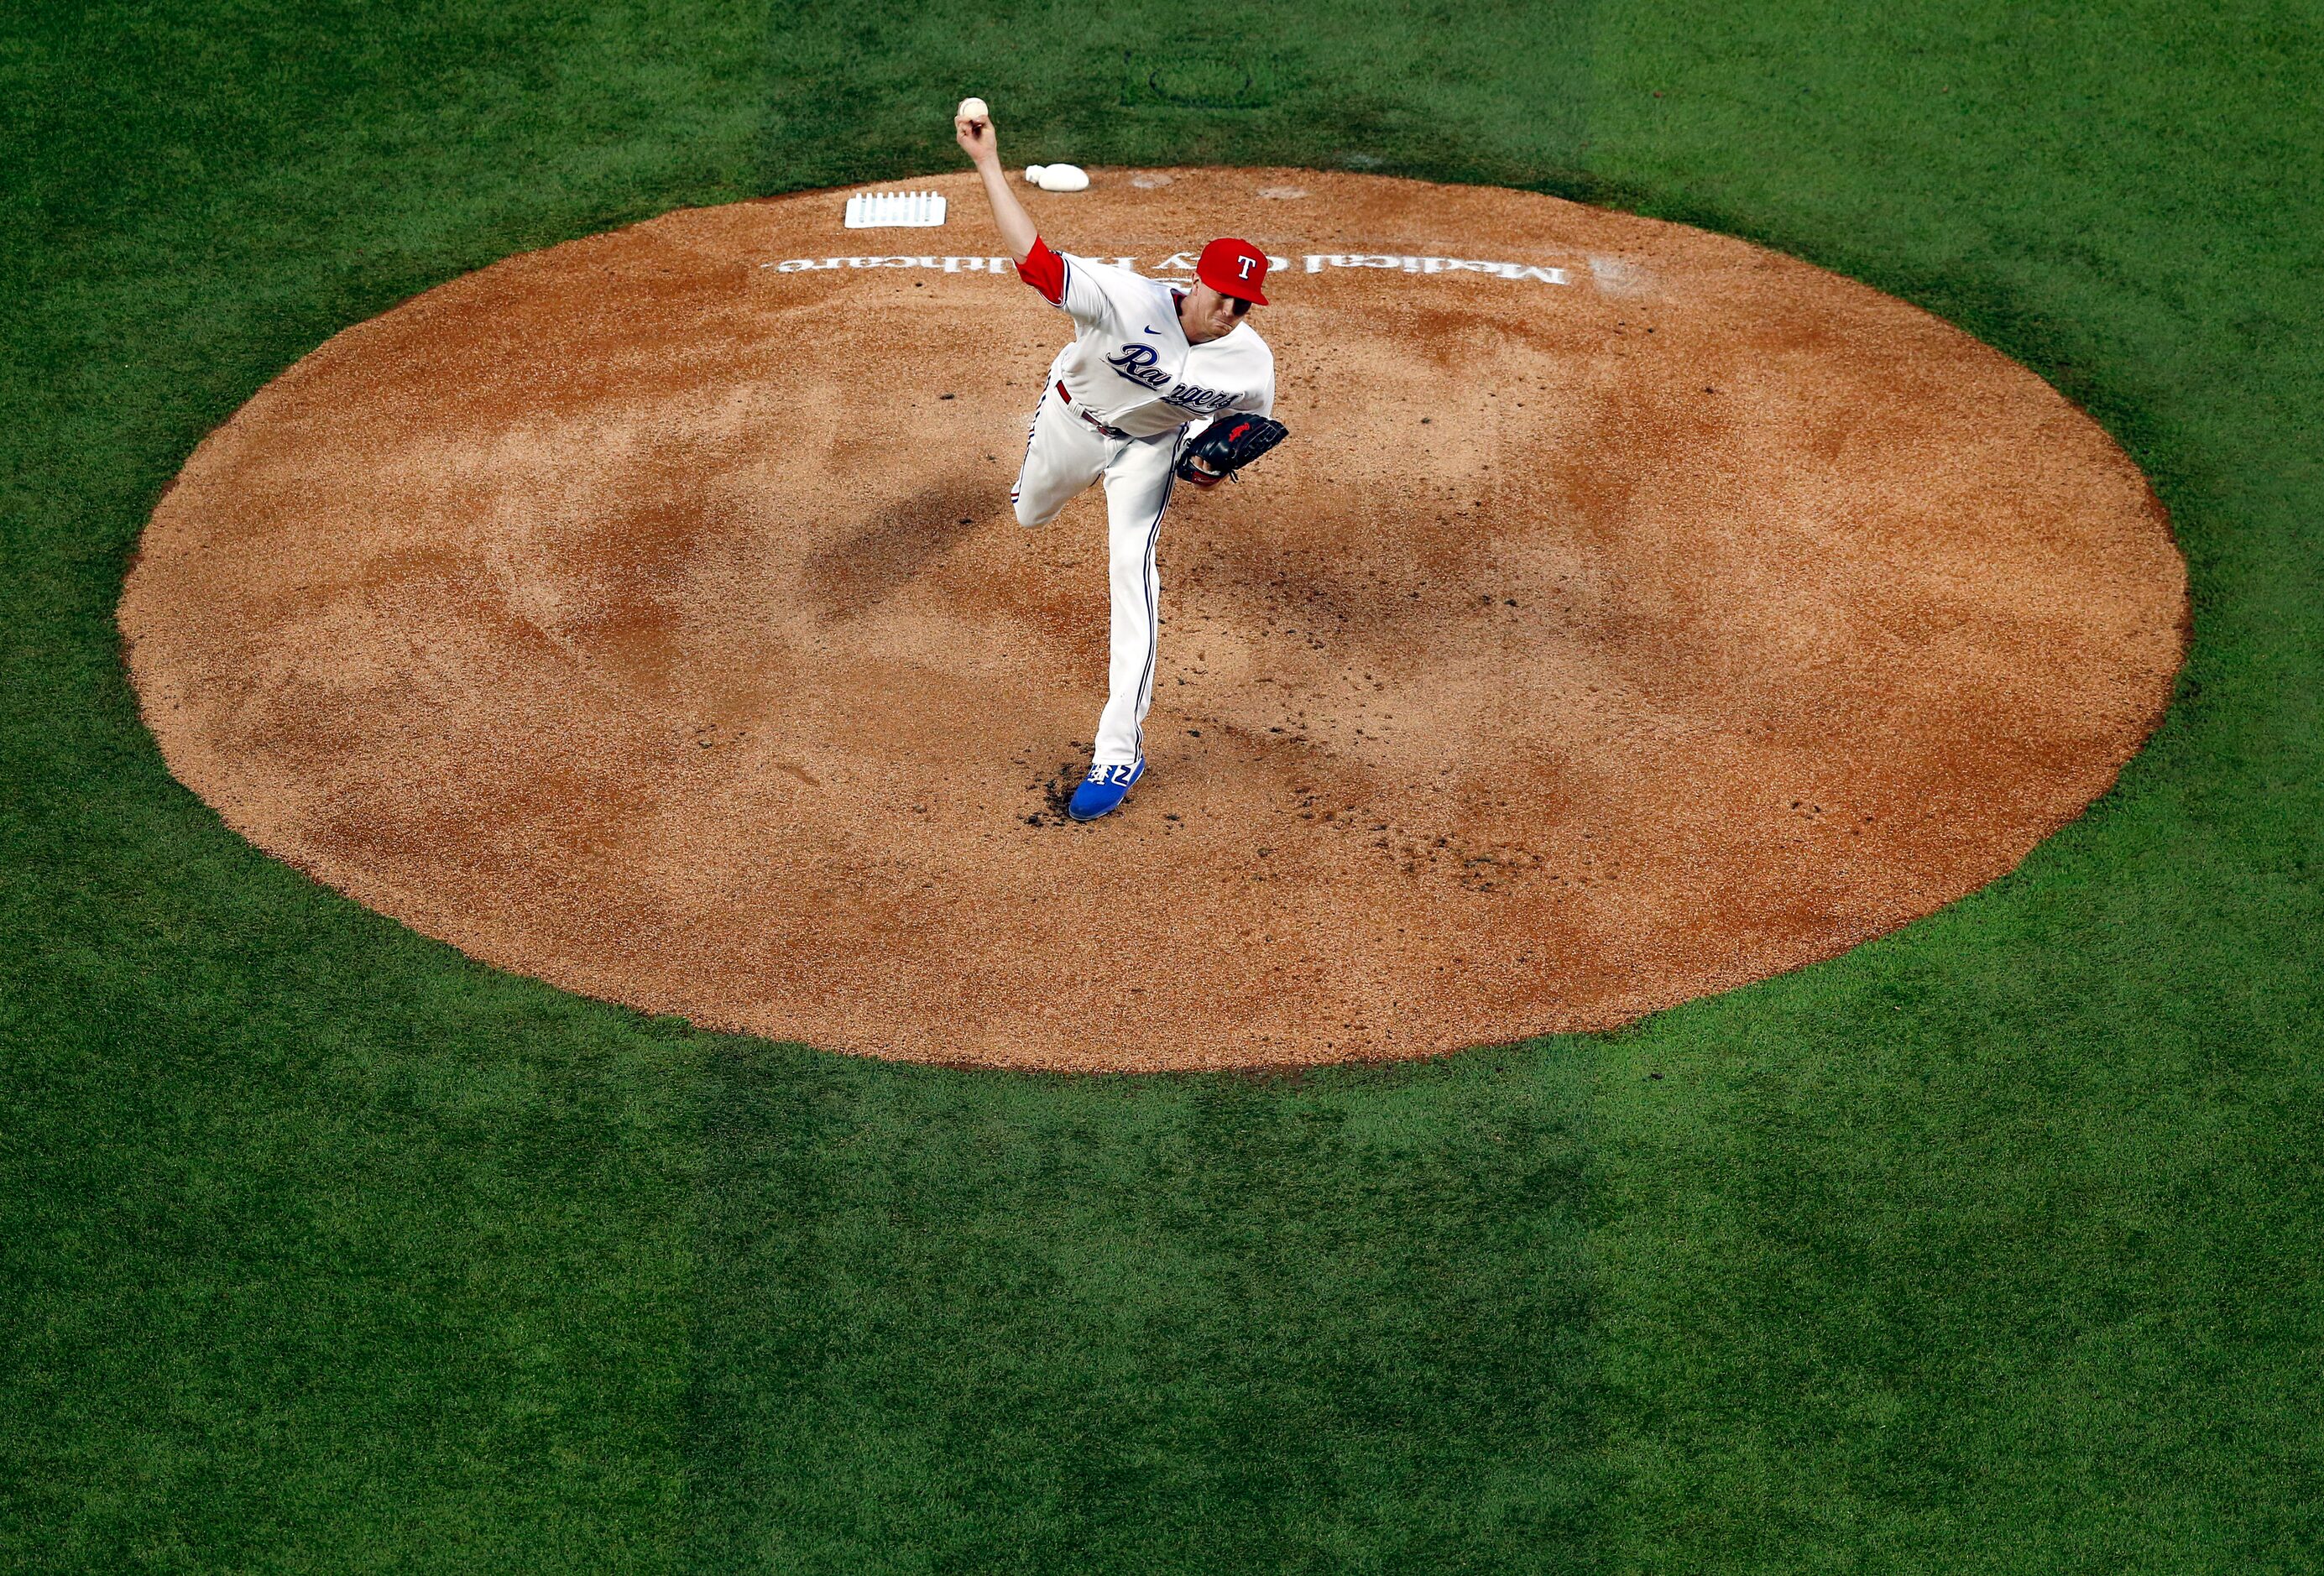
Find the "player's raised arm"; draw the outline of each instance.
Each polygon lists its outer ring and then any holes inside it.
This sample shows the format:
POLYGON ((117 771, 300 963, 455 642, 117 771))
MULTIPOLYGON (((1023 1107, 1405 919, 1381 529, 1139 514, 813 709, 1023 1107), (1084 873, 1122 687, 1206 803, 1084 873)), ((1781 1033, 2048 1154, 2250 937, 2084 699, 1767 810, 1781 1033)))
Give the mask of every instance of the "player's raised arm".
POLYGON ((1009 185, 998 154, 997 141, 989 110, 982 98, 972 97, 963 101, 955 115, 955 139, 971 158, 982 180, 999 233, 1017 263, 1022 264, 1032 252, 1038 238, 1035 225, 1009 185))

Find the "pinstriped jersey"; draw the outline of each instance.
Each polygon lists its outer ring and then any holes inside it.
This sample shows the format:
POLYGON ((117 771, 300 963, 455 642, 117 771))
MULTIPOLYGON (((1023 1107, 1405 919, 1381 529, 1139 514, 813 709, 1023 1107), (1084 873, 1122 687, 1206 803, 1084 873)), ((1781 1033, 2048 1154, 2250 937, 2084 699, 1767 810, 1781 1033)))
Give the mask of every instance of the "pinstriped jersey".
POLYGON ((1178 321, 1177 290, 1120 267, 1053 251, 1039 239, 1019 271, 1022 278, 1071 317, 1078 332, 1051 369, 1078 409, 1135 438, 1162 434, 1231 410, 1271 415, 1276 384, 1271 350, 1246 320, 1215 340, 1190 346, 1178 321))

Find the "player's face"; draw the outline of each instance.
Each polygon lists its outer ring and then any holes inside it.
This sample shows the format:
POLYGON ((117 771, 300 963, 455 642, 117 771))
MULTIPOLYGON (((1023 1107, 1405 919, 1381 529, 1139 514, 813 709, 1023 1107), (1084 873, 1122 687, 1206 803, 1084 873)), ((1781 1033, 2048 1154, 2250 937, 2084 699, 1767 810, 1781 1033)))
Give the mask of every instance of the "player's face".
POLYGON ((1250 302, 1221 294, 1207 284, 1197 282, 1186 300, 1183 318, 1190 343, 1201 343, 1220 337, 1231 330, 1250 309, 1250 302))

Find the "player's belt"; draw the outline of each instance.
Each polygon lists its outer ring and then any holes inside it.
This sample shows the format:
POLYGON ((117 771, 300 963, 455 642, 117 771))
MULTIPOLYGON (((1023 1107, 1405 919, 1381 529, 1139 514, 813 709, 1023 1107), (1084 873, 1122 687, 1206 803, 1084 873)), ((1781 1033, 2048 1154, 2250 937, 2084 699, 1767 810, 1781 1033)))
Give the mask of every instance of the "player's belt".
MULTIPOLYGON (((1123 430, 1102 422, 1084 410, 1074 409, 1074 413, 1093 429, 1102 435, 1112 438, 1127 438, 1131 436, 1123 430)), ((1073 401, 1062 380, 1058 380, 1055 386, 1061 399, 1069 408, 1073 407, 1073 401)))

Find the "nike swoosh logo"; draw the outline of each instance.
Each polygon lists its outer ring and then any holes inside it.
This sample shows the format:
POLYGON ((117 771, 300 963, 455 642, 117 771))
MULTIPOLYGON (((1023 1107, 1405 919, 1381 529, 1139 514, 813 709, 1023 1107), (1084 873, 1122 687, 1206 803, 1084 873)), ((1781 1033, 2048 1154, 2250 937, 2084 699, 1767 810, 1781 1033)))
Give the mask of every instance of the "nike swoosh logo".
POLYGON ((1159 331, 1150 327, 1146 327, 1143 331, 1150 335, 1155 335, 1158 336, 1159 331))

